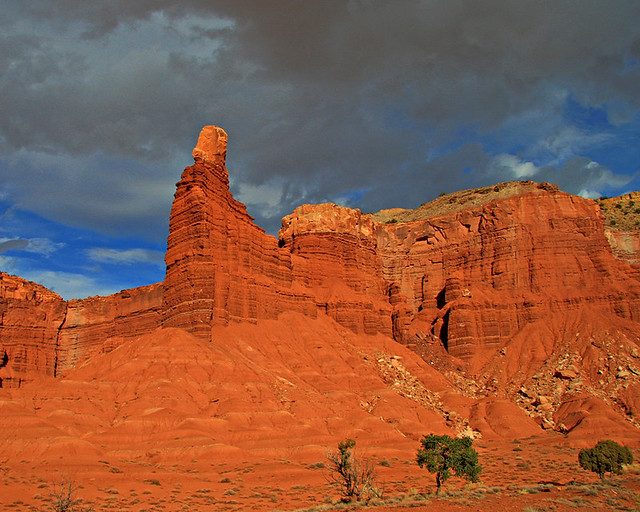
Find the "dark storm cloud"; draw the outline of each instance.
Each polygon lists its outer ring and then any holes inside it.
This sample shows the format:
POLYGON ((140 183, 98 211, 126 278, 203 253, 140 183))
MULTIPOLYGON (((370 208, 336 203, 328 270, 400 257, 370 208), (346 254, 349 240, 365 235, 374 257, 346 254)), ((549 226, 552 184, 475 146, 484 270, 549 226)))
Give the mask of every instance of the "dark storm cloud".
POLYGON ((568 97, 586 107, 603 108, 612 126, 633 119, 639 109, 640 3, 633 1, 393 1, 101 1, 63 0, 56 2, 9 2, 0 37, 0 61, 5 71, 0 78, 0 147, 2 151, 0 182, 22 206, 59 220, 132 233, 151 232, 161 238, 174 185, 203 124, 219 124, 231 135, 228 160, 234 192, 258 210, 252 212, 269 231, 299 203, 337 200, 369 210, 395 206, 414 206, 447 191, 518 178, 518 162, 530 162, 538 174, 554 176, 573 193, 589 190, 624 179, 583 155, 586 139, 600 136, 569 129, 564 111, 568 97), (495 160, 500 154, 509 154, 520 160, 509 167, 510 159, 495 160))

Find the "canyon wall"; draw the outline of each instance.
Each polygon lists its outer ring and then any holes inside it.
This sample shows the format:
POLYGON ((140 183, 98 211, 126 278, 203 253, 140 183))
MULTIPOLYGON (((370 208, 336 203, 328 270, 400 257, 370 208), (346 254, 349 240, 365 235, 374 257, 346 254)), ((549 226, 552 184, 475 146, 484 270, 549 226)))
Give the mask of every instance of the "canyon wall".
POLYGON ((185 169, 177 186, 171 213, 165 282, 112 295, 67 302, 40 286, 6 274, 0 274, 0 376, 6 386, 30 372, 56 375, 96 351, 108 351, 123 340, 147 333, 159 326, 183 328, 202 339, 210 340, 212 328, 238 322, 278 319, 283 312, 297 312, 313 318, 324 314, 358 334, 383 334, 413 348, 424 343, 438 344, 464 361, 484 360, 527 326, 558 312, 568 315, 588 306, 609 317, 640 321, 640 276, 637 267, 629 264, 638 254, 635 240, 609 234, 607 239, 598 203, 564 193, 551 184, 516 182, 447 195, 413 210, 387 210, 371 215, 332 204, 302 205, 285 218, 277 239, 256 226, 244 205, 231 197, 226 162, 227 135, 220 127, 204 127, 193 153, 194 164, 185 169))
POLYGON ((120 292, 106 297, 93 297, 65 302, 61 297, 42 286, 11 275, 0 273, 0 387, 17 387, 39 375, 57 376, 81 360, 97 352, 108 351, 126 340, 154 330, 160 324, 160 309, 162 302, 162 283, 120 292))
POLYGON ((29 371, 53 376, 56 372, 58 333, 65 316, 66 305, 61 297, 42 286, 8 274, 0 273, 0 387, 19 387, 29 371))
MULTIPOLYGON (((480 190, 475 194, 484 195, 486 203, 431 218, 384 224, 378 231, 379 252, 382 256, 385 280, 398 286, 400 296, 407 298, 397 315, 396 339, 407 343, 432 334, 442 341, 452 355, 469 358, 486 347, 499 346, 528 324, 553 313, 594 306, 612 315, 640 321, 640 275, 636 269, 614 257, 604 235, 603 220, 596 202, 561 192, 551 185, 530 183, 501 184, 495 188, 514 189, 514 195, 492 199, 492 191, 480 190)), ((447 200, 456 202, 455 193, 447 200)))
POLYGON ((105 297, 92 297, 82 300, 68 300, 64 322, 60 328, 58 339, 58 372, 70 369, 78 362, 96 352, 109 351, 124 341, 150 332, 159 326, 161 319, 161 310, 163 291, 162 283, 127 290, 105 297))
MULTIPOLYGON (((185 169, 178 184, 172 208, 166 260, 167 270, 164 286, 162 326, 182 328, 204 339, 210 339, 212 327, 235 321, 255 322, 260 319, 276 319, 280 313, 288 311, 300 312, 313 318, 321 311, 357 332, 390 334, 389 307, 381 298, 385 287, 379 269, 375 248, 363 245, 358 237, 334 226, 320 234, 316 233, 285 243, 267 234, 253 222, 244 205, 231 196, 225 163, 227 136, 222 129, 210 126, 203 129, 193 153, 195 164, 185 169)), ((349 216, 351 211, 344 209, 343 214, 349 216)), ((330 214, 324 222, 331 222, 330 214)))

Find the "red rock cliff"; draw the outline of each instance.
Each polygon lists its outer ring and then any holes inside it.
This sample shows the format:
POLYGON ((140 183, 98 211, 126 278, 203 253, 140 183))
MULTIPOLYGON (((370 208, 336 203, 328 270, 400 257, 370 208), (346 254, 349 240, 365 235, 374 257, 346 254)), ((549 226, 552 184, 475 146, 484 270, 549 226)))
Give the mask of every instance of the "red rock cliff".
MULTIPOLYGON (((210 339, 212 329, 232 323, 276 319, 284 312, 297 312, 313 318, 324 314, 357 333, 381 333, 420 351, 426 345, 442 347, 477 370, 484 368, 497 379, 514 379, 520 368, 511 356, 499 359, 506 346, 514 340, 528 350, 528 328, 552 318, 572 318, 589 309, 592 318, 627 321, 627 334, 640 322, 640 278, 637 268, 615 257, 604 235, 603 218, 597 203, 561 192, 553 185, 517 182, 448 195, 414 210, 389 210, 373 215, 331 204, 303 205, 284 218, 278 241, 254 224, 244 205, 232 198, 225 164, 227 135, 220 127, 204 127, 193 153, 194 164, 185 169, 177 186, 171 213, 164 283, 111 295, 66 303, 58 296, 34 284, 4 274, 0 294, 0 378, 16 381, 14 373, 34 371, 56 375, 96 350, 108 350, 124 339, 150 331, 159 325, 184 329, 203 339, 210 339)), ((556 326, 541 343, 549 343, 564 336, 556 326)), ((533 369, 524 372, 521 381, 535 373, 533 369)), ((543 356, 529 357, 542 365, 543 356)))
POLYGON ((233 198, 229 190, 228 174, 225 165, 227 135, 221 128, 209 126, 203 129, 193 153, 195 164, 184 170, 176 191, 171 213, 167 252, 165 258, 167 267, 163 303, 163 326, 183 328, 203 338, 209 338, 212 325, 226 325, 231 320, 251 321, 260 318, 277 318, 279 311, 294 308, 312 315, 316 313, 312 296, 292 287, 291 261, 286 253, 278 250, 276 239, 265 234, 263 230, 254 224, 244 205, 233 198))
POLYGON ((68 300, 64 322, 60 328, 58 346, 58 371, 63 371, 71 368, 79 361, 97 351, 109 351, 124 341, 148 333, 159 326, 161 318, 161 306, 164 286, 160 283, 134 289, 127 290, 105 297, 92 297, 82 300, 68 300))
POLYGON ((32 371, 49 375, 56 375, 58 334, 65 317, 66 304, 61 297, 40 285, 0 272, 0 387, 17 387, 27 377, 27 373, 32 371))
MULTIPOLYGON (((471 191, 452 196, 447 200, 471 203, 469 207, 432 217, 385 224, 377 231, 384 276, 406 299, 406 306, 398 314, 396 338, 407 343, 431 334, 440 339, 452 354, 468 358, 488 346, 497 346, 520 331, 524 326, 549 314, 560 311, 573 311, 589 304, 612 315, 640 321, 640 275, 634 268, 614 258, 604 235, 603 221, 595 202, 561 192, 554 187, 530 182, 497 186, 501 194, 492 200, 492 191, 471 191), (486 200, 475 206, 470 195, 486 195, 486 200)), ((414 211, 411 216, 420 218, 420 211, 414 211)))
POLYGON ((162 283, 125 291, 106 297, 93 297, 65 302, 61 297, 41 286, 18 277, 0 273, 0 387, 18 387, 38 374, 55 376, 96 351, 108 351, 124 341, 151 331, 159 326, 162 300, 162 283))
MULTIPOLYGON (((297 311, 314 318, 320 310, 357 332, 390 332, 386 317, 390 310, 379 299, 385 288, 374 246, 365 244, 367 240, 349 231, 350 221, 332 226, 326 223, 342 218, 340 214, 323 216, 323 232, 280 243, 253 223, 244 206, 231 196, 225 162, 227 134, 218 127, 208 126, 203 129, 193 153, 195 164, 186 168, 178 184, 172 209, 166 259, 167 269, 163 302, 163 326, 179 327, 206 339, 214 325, 226 325, 231 321, 255 321, 259 319, 275 319, 283 311, 297 311)), ((295 224, 296 213, 289 221, 295 224)))

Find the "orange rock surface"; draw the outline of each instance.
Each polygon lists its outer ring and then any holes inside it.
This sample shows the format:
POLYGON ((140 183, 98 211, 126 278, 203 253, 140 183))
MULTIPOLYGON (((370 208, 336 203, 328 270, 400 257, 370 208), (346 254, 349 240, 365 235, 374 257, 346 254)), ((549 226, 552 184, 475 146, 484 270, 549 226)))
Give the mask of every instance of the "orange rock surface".
POLYGON ((284 218, 278 238, 266 234, 231 195, 226 164, 227 133, 217 127, 205 127, 177 186, 170 221, 164 282, 111 295, 67 302, 39 285, 0 273, 0 452, 5 488, 0 504, 24 510, 43 497, 32 489, 60 474, 73 474, 91 501, 127 509, 191 506, 264 510, 316 505, 332 493, 318 465, 337 441, 352 436, 366 455, 392 462, 379 468, 395 493, 425 484, 406 463, 413 460, 419 437, 429 432, 472 435, 480 449, 488 485, 507 485, 504 468, 490 460, 495 453, 510 454, 513 439, 522 440, 525 455, 535 458, 553 445, 553 457, 568 461, 562 469, 543 467, 545 459, 531 460, 520 482, 540 482, 540 472, 565 483, 574 477, 578 448, 607 437, 640 449, 640 277, 637 246, 607 232, 598 202, 563 193, 552 185, 521 181, 450 194, 414 210, 390 209, 372 215, 331 204, 303 205, 284 218))
POLYGON ((57 360, 57 340, 60 327, 64 320, 66 305, 60 296, 35 283, 0 272, 0 387, 19 387, 31 372, 55 375, 57 360))

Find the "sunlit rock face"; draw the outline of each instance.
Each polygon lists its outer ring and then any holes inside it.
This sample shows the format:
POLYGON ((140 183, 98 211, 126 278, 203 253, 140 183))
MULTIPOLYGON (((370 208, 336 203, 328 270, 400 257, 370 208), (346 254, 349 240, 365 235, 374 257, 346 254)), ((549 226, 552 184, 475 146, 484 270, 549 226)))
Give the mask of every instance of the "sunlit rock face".
MULTIPOLYGON (((323 227, 322 236, 307 238, 305 244, 283 244, 254 224, 244 205, 233 198, 229 190, 228 174, 225 163, 227 135, 220 128, 208 126, 203 129, 194 152, 194 165, 185 169, 178 184, 172 209, 166 258, 167 270, 164 286, 162 326, 182 328, 203 338, 209 338, 212 325, 226 325, 231 321, 255 321, 259 319, 274 319, 284 311, 301 312, 313 318, 321 311, 356 331, 390 333, 390 308, 384 298, 385 286, 377 263, 364 268, 357 265, 363 257, 373 263, 376 258, 374 246, 363 246, 360 238, 328 224, 323 227), (374 271, 375 285, 361 285, 372 280, 368 270, 374 271), (366 293, 373 286, 375 294, 366 293)), ((331 215, 327 215, 325 221, 330 222, 331 215)))
POLYGON ((0 272, 0 387, 19 387, 31 371, 54 376, 57 363, 57 342, 59 330, 65 318, 66 304, 60 296, 35 283, 0 272))
POLYGON ((378 251, 383 261, 384 276, 387 281, 396 283, 400 294, 406 298, 405 317, 398 327, 395 338, 409 342, 416 337, 434 335, 445 343, 450 353, 467 359, 490 345, 496 347, 508 340, 530 323, 559 312, 570 314, 580 308, 594 307, 614 316, 619 316, 636 321, 640 320, 640 283, 637 269, 614 257, 603 233, 603 223, 596 202, 567 194, 550 187, 531 183, 513 185, 514 194, 490 200, 483 204, 428 218, 388 224, 379 233, 378 251))
MULTIPOLYGON (((269 344, 269 360, 257 358, 255 364, 296 364, 296 371, 307 372, 311 352, 324 350, 336 355, 360 342, 359 355, 375 337, 376 353, 368 354, 356 372, 363 377, 362 393, 369 393, 368 384, 383 376, 398 390, 430 400, 429 390, 438 383, 465 422, 489 435, 511 435, 489 417, 497 412, 515 417, 524 411, 540 425, 587 439, 599 428, 628 433, 640 405, 640 283, 637 235, 606 231, 598 203, 567 194, 547 183, 515 182, 450 194, 413 210, 393 209, 371 214, 333 204, 302 205, 284 218, 277 238, 265 233, 230 192, 226 161, 227 135, 220 127, 204 127, 193 152, 194 164, 185 169, 177 186, 170 218, 165 281, 111 295, 66 302, 42 286, 0 273, 0 384, 5 388, 18 387, 38 376, 63 377, 76 369, 90 368, 95 357, 125 345, 130 352, 140 338, 153 350, 156 330, 163 326, 165 348, 173 346, 172 338, 189 340, 190 350, 201 351, 204 342, 224 351, 221 347, 269 344), (390 349, 419 354, 429 369, 429 377, 417 383, 396 361, 378 353, 390 349), (304 346, 308 352, 297 359, 278 352, 304 346)), ((321 370, 353 374, 353 355, 346 355, 321 370)))

